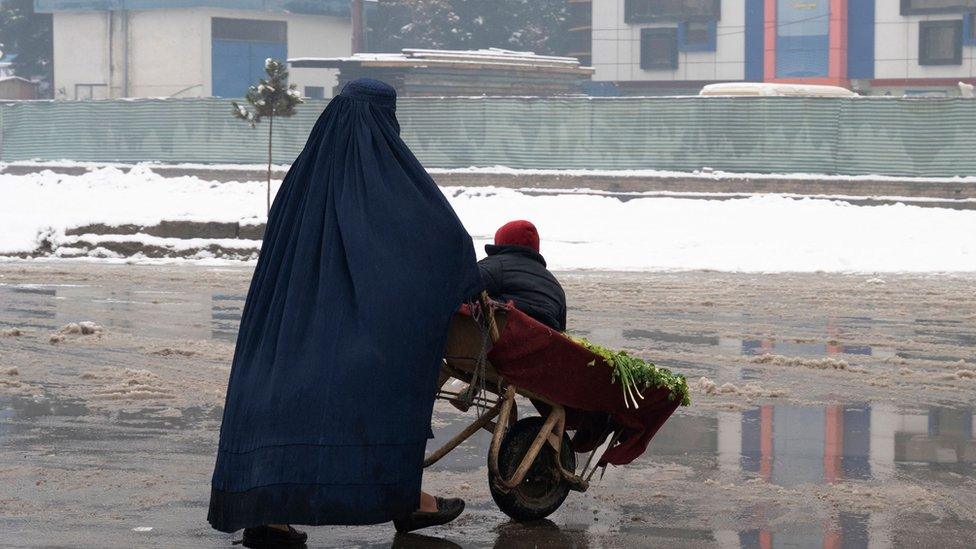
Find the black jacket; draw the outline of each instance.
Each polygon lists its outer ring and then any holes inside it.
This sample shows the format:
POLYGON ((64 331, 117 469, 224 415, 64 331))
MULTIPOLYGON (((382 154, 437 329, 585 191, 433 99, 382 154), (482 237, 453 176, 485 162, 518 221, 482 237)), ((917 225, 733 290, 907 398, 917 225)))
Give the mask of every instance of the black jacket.
POLYGON ((485 245, 488 256, 478 263, 485 288, 491 298, 502 302, 513 301, 518 309, 542 323, 559 331, 566 331, 566 300, 564 291, 556 279, 546 267, 546 263, 542 255, 529 248, 518 246, 505 246, 485 245))

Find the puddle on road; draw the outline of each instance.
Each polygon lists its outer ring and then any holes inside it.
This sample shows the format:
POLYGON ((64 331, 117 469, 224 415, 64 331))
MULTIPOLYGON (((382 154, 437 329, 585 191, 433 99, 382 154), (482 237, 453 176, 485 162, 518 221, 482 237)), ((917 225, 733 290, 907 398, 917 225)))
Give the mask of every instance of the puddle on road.
POLYGON ((676 457, 685 455, 712 456, 720 470, 746 474, 786 488, 806 483, 819 484, 850 480, 884 480, 904 471, 923 477, 943 470, 976 478, 976 441, 973 437, 976 424, 972 408, 933 407, 909 409, 877 404, 812 407, 770 405, 739 412, 719 412, 714 416, 675 415, 662 429, 652 442, 648 455, 676 457))
MULTIPOLYGON (((973 408, 909 407, 877 402, 820 407, 773 405, 744 410, 675 415, 652 441, 647 455, 630 466, 639 470, 649 460, 685 465, 704 477, 731 476, 760 479, 784 488, 852 481, 877 481, 905 477, 940 483, 950 474, 976 479, 976 421, 973 408)), ((52 331, 69 322, 89 319, 105 327, 137 335, 168 338, 235 340, 244 301, 244 294, 113 289, 96 286, 0 285, 0 325, 52 331)), ((677 346, 717 350, 730 355, 776 354, 792 357, 813 357, 835 355, 914 358, 913 351, 886 346, 851 344, 838 341, 846 328, 891 324, 888 320, 865 317, 841 317, 826 319, 807 319, 799 329, 819 336, 801 342, 768 338, 729 338, 717 333, 674 333, 658 330, 595 327, 577 332, 610 347, 677 346)), ((842 547, 890 546, 889 524, 870 513, 839 513, 829 525, 801 522, 787 531, 762 529, 718 531, 681 528, 680 514, 665 501, 648 503, 645 499, 621 510, 633 515, 678 516, 675 529, 623 522, 618 529, 624 539, 665 538, 692 545, 707 543, 733 547, 805 546, 842 547)), ((68 449, 91 436, 77 418, 95 414, 82 404, 17 397, 0 397, 0 444, 14 452, 47 437, 68 449)), ((597 524, 568 513, 554 517, 560 522, 527 526, 503 523, 486 536, 499 548, 529 541, 540 546, 587 546, 592 535, 605 534, 608 520, 597 524)), ((159 408, 116 414, 109 422, 120 429, 101 432, 100 437, 124 439, 158 430, 217 429, 220 410, 186 409, 169 418, 159 408)), ((962 352, 976 345, 976 337, 957 323, 923 319, 884 328, 909 337, 926 337, 956 346, 962 352)), ((483 482, 490 435, 482 431, 450 454, 433 469, 471 473, 470 483, 483 482)), ((436 448, 473 420, 474 415, 440 411, 435 414, 435 436, 428 448, 436 448)), ((742 510, 758 523, 768 509, 758 506, 742 510)), ((934 360, 957 361, 959 356, 925 357, 934 360)), ((753 375, 748 367, 737 372, 745 380, 753 375)), ((750 319, 736 318, 740 324, 750 325, 750 319)), ((612 483, 613 469, 606 477, 612 483)))
POLYGON ((110 330, 114 329, 135 335, 157 337, 235 341, 245 299, 245 295, 196 292, 171 292, 125 289, 110 289, 97 286, 81 286, 0 285, 0 326, 6 326, 53 331, 70 322, 91 320, 110 330))
MULTIPOLYGON (((244 294, 176 292, 108 288, 82 285, 0 285, 0 326, 54 330, 69 322, 91 320, 109 329, 115 328, 132 334, 165 337, 235 341, 245 298, 244 294), (138 321, 152 318, 152 323, 138 321)), ((660 330, 608 328, 578 329, 572 332, 610 346, 625 347, 643 343, 649 345, 676 345, 708 348, 739 355, 775 354, 791 357, 815 357, 835 355, 869 356, 879 358, 895 357, 952 362, 967 358, 962 356, 930 355, 892 346, 846 344, 837 340, 848 328, 892 324, 891 320, 840 316, 819 322, 808 320, 801 326, 790 326, 820 335, 821 342, 800 342, 767 338, 728 338, 716 333, 672 333, 660 330)), ((963 349, 976 348, 976 333, 969 333, 957 322, 919 318, 912 321, 910 332, 902 328, 905 338, 923 337, 963 349)), ((748 314, 729 321, 750 323, 748 314)))
MULTIPOLYGON (((882 403, 875 404, 810 407, 779 405, 762 406, 744 411, 719 412, 714 415, 674 415, 654 438, 646 455, 659 458, 676 459, 692 455, 696 460, 710 460, 722 471, 746 474, 786 488, 806 483, 819 484, 850 480, 883 480, 905 470, 924 477, 926 472, 946 471, 976 478, 976 419, 973 408, 932 407, 912 409, 882 403)), ((485 466, 490 434, 483 430, 439 462, 435 468, 455 471, 474 470, 485 466)), ((473 408, 467 415, 438 413, 435 417, 435 438, 428 445, 429 450, 438 447, 476 418, 473 408)))
MULTIPOLYGON (((646 455, 627 467, 639 471, 647 460, 688 466, 701 478, 759 478, 772 485, 793 488, 803 485, 820 485, 851 481, 881 481, 910 478, 917 482, 958 484, 960 476, 976 479, 976 419, 973 408, 928 407, 903 408, 888 404, 854 404, 822 407, 762 406, 740 412, 719 412, 713 415, 676 415, 669 420, 653 440, 646 455)), ((682 512, 663 500, 657 504, 650 498, 616 510, 630 516, 674 516, 675 528, 662 528, 623 521, 618 531, 625 536, 661 538, 686 542, 714 542, 723 547, 763 548, 796 546, 839 547, 889 546, 892 538, 890 514, 839 512, 826 524, 794 516, 791 528, 761 528, 738 531, 714 531, 680 527, 682 512)), ((433 466, 435 470, 469 471, 483 476, 491 436, 483 431, 433 466)), ((562 536, 576 534, 577 546, 586 546, 587 536, 606 529, 599 523, 591 523, 586 509, 581 516, 562 515, 569 527, 553 528, 562 536)), ((428 450, 438 447, 475 418, 473 412, 465 416, 452 415, 435 432, 436 438, 428 446, 428 450)), ((775 509, 763 503, 741 508, 740 517, 759 524, 775 509)), ((615 469, 610 469, 601 483, 614 486, 615 469)), ((472 478, 470 482, 485 482, 483 478, 472 478)), ((611 509, 603 508, 603 518, 611 509)))

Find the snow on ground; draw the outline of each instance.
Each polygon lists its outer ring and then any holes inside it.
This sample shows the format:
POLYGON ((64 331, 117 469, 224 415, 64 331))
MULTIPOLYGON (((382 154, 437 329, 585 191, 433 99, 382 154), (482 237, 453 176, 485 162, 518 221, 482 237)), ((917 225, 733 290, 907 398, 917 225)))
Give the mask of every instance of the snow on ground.
MULTIPOLYGON (((863 207, 839 201, 767 195, 721 201, 662 197, 640 197, 622 201, 611 196, 575 193, 532 196, 513 189, 448 187, 443 190, 480 248, 501 224, 512 219, 527 218, 538 224, 543 238, 543 252, 553 269, 660 270, 710 269, 725 271, 770 272, 947 272, 976 271, 976 212, 900 205, 863 207)), ((47 171, 25 175, 0 175, 0 252, 33 251, 41 233, 62 233, 65 229, 90 223, 150 225, 166 220, 263 222, 265 185, 261 182, 214 183, 191 177, 164 178, 139 165, 126 172, 116 167, 95 169, 82 175, 67 176, 47 171)))

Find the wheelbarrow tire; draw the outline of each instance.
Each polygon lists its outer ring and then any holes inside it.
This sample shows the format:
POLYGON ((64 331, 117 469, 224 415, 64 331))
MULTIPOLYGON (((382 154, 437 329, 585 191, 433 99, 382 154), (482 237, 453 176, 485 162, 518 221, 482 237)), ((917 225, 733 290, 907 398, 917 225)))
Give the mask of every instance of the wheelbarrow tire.
MULTIPOLYGON (((548 442, 543 446, 522 483, 507 493, 496 487, 496 479, 489 468, 489 485, 492 497, 500 509, 507 515, 517 521, 527 521, 540 520, 555 512, 562 504, 570 491, 570 485, 562 476, 556 466, 556 453, 548 442)), ((508 431, 500 444, 498 462, 499 474, 504 478, 511 478, 529 449, 545 422, 543 417, 534 416, 518 420, 508 431)), ((569 447, 569 437, 564 433, 560 453, 561 467, 570 472, 575 472, 576 462, 575 454, 569 447)))

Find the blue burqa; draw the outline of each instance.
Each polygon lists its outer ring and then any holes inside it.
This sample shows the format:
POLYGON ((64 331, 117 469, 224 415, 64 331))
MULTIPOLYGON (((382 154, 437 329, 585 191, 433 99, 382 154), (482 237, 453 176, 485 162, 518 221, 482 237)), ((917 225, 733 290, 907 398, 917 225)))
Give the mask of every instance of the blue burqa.
POLYGON ((318 118, 304 149, 287 174, 271 210, 263 244, 245 304, 229 382, 207 520, 217 529, 226 532, 263 524, 376 524, 407 514, 418 507, 424 449, 428 438, 440 359, 451 315, 461 303, 481 290, 473 243, 446 199, 399 136, 394 89, 380 81, 365 79, 350 82, 318 118))

